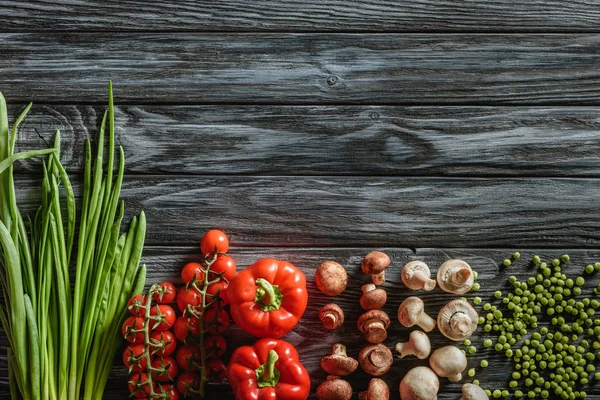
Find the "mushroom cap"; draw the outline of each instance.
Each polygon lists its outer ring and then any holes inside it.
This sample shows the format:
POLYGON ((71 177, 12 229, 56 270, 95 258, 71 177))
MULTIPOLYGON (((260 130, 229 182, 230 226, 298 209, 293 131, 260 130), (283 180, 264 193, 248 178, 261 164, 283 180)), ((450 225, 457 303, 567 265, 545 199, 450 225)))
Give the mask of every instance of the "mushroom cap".
POLYGON ((403 400, 437 400, 437 394, 439 390, 439 379, 432 370, 426 367, 420 366, 421 367, 416 367, 407 372, 400 384, 400 398, 403 400))
POLYGON ((477 328, 478 318, 478 314, 470 304, 464 300, 458 299, 450 302, 443 307, 440 311, 437 318, 437 324, 440 331, 443 335, 452 340, 459 341, 468 338, 474 333, 477 328))
POLYGON ((416 324, 420 320, 421 315, 424 311, 424 302, 419 298, 415 296, 412 296, 407 298, 403 301, 399 307, 398 312, 398 319, 402 325, 406 327, 410 327, 416 324))
POLYGON ((458 259, 452 259, 443 263, 439 268, 437 274, 437 279, 439 287, 444 291, 457 294, 463 294, 468 292, 472 288, 474 281, 474 275, 469 264, 462 260, 458 259), (468 270, 469 275, 466 277, 455 277, 457 270, 468 270), (458 283, 456 278, 462 278, 458 283))
POLYGON ((431 273, 429 267, 424 262, 419 260, 415 260, 408 263, 403 267, 401 275, 401 279, 405 286, 412 290, 417 290, 421 289, 423 285, 413 281, 413 277, 417 272, 421 272, 430 278, 431 273))
POLYGON ((329 296, 336 296, 343 292, 346 288, 348 281, 347 273, 344 267, 340 264, 334 261, 326 261, 321 263, 316 272, 315 276, 317 287, 325 294, 329 296))
POLYGON ((423 332, 416 330, 412 331, 409 337, 409 341, 412 343, 414 352, 416 357, 420 359, 425 359, 430 354, 431 350, 431 344, 429 339, 427 335, 423 332))
POLYGON ((346 352, 346 346, 339 344, 335 344, 333 347, 332 354, 326 356, 321 359, 320 364, 323 370, 327 372, 328 374, 338 376, 345 376, 355 371, 358 366, 358 361, 348 356, 346 352))
POLYGON ((362 294, 360 298, 360 304, 362 308, 366 310, 379 309, 386 303, 387 299, 387 294, 385 290, 377 287, 374 283, 368 283, 362 286, 362 294))
POLYGON ((359 353, 358 360, 363 370, 367 373, 374 376, 380 376, 386 373, 391 367, 393 360, 393 356, 391 350, 386 346, 382 344, 372 344, 364 347, 359 353))
POLYGON ((388 400, 390 395, 389 387, 384 380, 377 378, 372 378, 369 382, 367 391, 359 393, 359 400, 388 400))
POLYGON ((448 345, 435 350, 430 356, 429 361, 431 368, 439 377, 447 377, 456 375, 464 371, 467 366, 467 358, 456 346, 448 345))
POLYGON ((378 274, 382 272, 390 265, 391 261, 388 255, 382 252, 378 251, 373 251, 366 255, 363 259, 361 266, 363 273, 368 274, 378 274))
POLYGON ((467 383, 462 386, 462 400, 489 400, 489 398, 485 392, 482 388, 476 385, 469 383, 467 383))
POLYGON ((384 311, 378 310, 370 310, 363 313, 359 318, 357 323, 359 331, 367 334, 366 340, 372 343, 380 343, 387 338, 387 330, 389 327, 391 322, 389 316, 384 311), (370 324, 374 323, 383 324, 383 328, 379 327, 376 329, 370 324))
POLYGON ((336 376, 331 375, 327 377, 327 380, 320 384, 315 392, 319 400, 350 400, 352 396, 352 388, 350 384, 346 381, 336 376))

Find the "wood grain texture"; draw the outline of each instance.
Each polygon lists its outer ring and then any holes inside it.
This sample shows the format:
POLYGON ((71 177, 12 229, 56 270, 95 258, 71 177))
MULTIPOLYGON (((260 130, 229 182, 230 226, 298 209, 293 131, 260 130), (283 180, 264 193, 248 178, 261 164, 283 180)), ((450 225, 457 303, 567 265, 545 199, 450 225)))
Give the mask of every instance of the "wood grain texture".
MULTIPOLYGON (((210 228, 219 227, 231 233, 233 244, 248 246, 360 246, 449 247, 494 247, 509 246, 548 247, 597 248, 600 242, 598 203, 600 187, 596 179, 475 179, 422 177, 414 178, 336 177, 274 177, 260 176, 238 177, 130 176, 125 179, 121 198, 125 200, 128 213, 146 211, 148 223, 147 244, 191 244, 210 228)), ((38 180, 23 177, 17 183, 17 196, 23 209, 31 213, 38 203, 38 180)), ((81 184, 77 180, 74 184, 78 193, 81 184)))
POLYGON ((415 0, 403 1, 373 0, 368 2, 336 0, 319 1, 307 0, 292 2, 278 0, 242 2, 228 0, 212 1, 180 1, 176 3, 131 1, 126 4, 115 0, 102 2, 81 0, 64 0, 60 1, 38 0, 33 1, 13 0, 0 3, 0 23, 4 30, 78 30, 82 29, 132 31, 178 30, 223 31, 349 31, 459 31, 502 32, 524 31, 567 32, 597 31, 600 23, 600 8, 596 2, 587 0, 571 0, 567 1, 549 0, 540 2, 499 0, 483 0, 475 2, 465 2, 446 0, 415 0))
MULTIPOLYGON (((360 262, 370 248, 319 249, 313 248, 290 249, 276 248, 232 248, 230 252, 241 269, 263 257, 270 256, 290 261, 303 270, 307 277, 310 302, 304 317, 298 326, 283 338, 296 346, 303 362, 311 377, 312 393, 327 375, 319 367, 319 359, 331 351, 333 343, 346 344, 350 355, 355 357, 366 342, 358 332, 356 326, 361 310, 358 304, 360 286, 368 281, 368 277, 360 271, 360 262), (347 268, 349 276, 348 289, 338 297, 327 297, 319 292, 314 282, 314 273, 318 265, 325 260, 336 260, 347 268), (318 321, 318 311, 325 303, 334 302, 341 306, 347 316, 344 324, 338 331, 326 332, 318 321)), ((411 330, 401 326, 396 318, 397 308, 406 297, 416 294, 424 299, 427 313, 433 316, 449 301, 460 296, 447 294, 438 288, 431 292, 415 292, 407 290, 401 283, 400 270, 407 261, 422 260, 430 266, 434 277, 439 265, 450 258, 461 258, 468 262, 479 274, 480 290, 466 295, 471 301, 476 295, 491 303, 494 290, 508 290, 508 275, 514 275, 523 280, 532 275, 534 270, 528 263, 534 253, 548 260, 562 255, 563 251, 533 250, 522 251, 522 259, 510 268, 500 267, 500 262, 518 248, 499 250, 473 249, 418 249, 414 252, 408 249, 396 248, 383 249, 392 258, 392 266, 388 269, 384 286, 388 294, 388 301, 383 309, 391 316, 392 323, 385 343, 392 348, 399 341, 406 341, 411 330)), ((187 262, 199 259, 197 247, 146 247, 143 260, 149 267, 148 285, 168 280, 179 283, 178 270, 187 262)), ((476 368, 478 378, 484 387, 492 389, 507 387, 512 364, 505 356, 482 346, 483 338, 491 336, 480 331, 471 339, 479 351, 474 355, 469 356, 469 368, 476 368), (487 359, 491 366, 484 370, 477 366, 482 359, 487 359)), ((427 365, 427 360, 420 361, 413 358, 406 358, 402 360, 396 359, 391 370, 384 377, 392 391, 392 398, 397 398, 398 386, 402 376, 411 368, 418 365, 427 365)), ((570 276, 580 276, 585 265, 600 260, 600 251, 570 250, 571 262, 564 266, 563 271, 570 276)), ((104 399, 122 399, 126 397, 126 370, 120 366, 119 357, 115 357, 115 364, 104 399)), ((227 332, 230 348, 252 344, 256 339, 233 325, 227 332)), ((456 399, 461 386, 441 378, 441 399, 456 399)), ((348 377, 355 391, 366 389, 369 377, 360 369, 348 377)), ((451 343, 436 330, 429 335, 434 349, 451 343)), ((598 284, 599 279, 597 274, 588 279, 583 294, 587 293, 598 284)), ((598 385, 590 385, 588 391, 589 399, 600 395, 598 385)), ((227 385, 218 385, 212 389, 224 395, 230 395, 227 385)), ((4 357, 0 361, 0 376, 6 376, 6 363, 4 357)), ((5 381, 0 381, 0 396, 8 394, 5 381)), ((463 383, 473 379, 465 376, 463 383)), ((539 327, 548 325, 546 320, 539 327)))
MULTIPOLYGON (((126 154, 126 172, 138 174, 198 174, 357 175, 518 176, 580 176, 597 177, 600 173, 600 112, 597 108, 581 107, 393 107, 371 106, 123 106, 116 109, 117 142, 124 147, 126 154)), ((61 131, 64 165, 77 174, 83 169, 83 141, 87 138, 95 141, 104 107, 66 105, 34 106, 26 120, 21 124, 18 146, 22 150, 46 147, 57 128, 61 131)), ((16 172, 39 174, 41 170, 40 158, 20 162, 16 172)), ((15 121, 23 106, 12 106, 10 120, 15 121)))
POLYGON ((600 35, 544 35, 384 34, 380 35, 344 34, 195 34, 156 33, 111 34, 110 40, 98 33, 24 34, 0 34, 0 68, 3 72, 2 92, 14 101, 105 103, 107 81, 111 79, 116 83, 115 94, 118 103, 290 103, 303 104, 346 103, 385 104, 464 104, 479 105, 510 104, 563 104, 600 105, 600 35))

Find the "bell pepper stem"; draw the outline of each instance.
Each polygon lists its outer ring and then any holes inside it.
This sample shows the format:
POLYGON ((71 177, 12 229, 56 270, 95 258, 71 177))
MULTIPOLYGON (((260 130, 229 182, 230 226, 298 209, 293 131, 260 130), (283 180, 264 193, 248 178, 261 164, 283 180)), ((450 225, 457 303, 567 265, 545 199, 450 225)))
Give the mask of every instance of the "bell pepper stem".
POLYGON ((275 363, 279 360, 278 354, 273 350, 269 350, 268 357, 266 363, 262 365, 255 371, 257 380, 258 387, 272 387, 276 386, 279 380, 280 375, 279 371, 275 367, 275 363))
POLYGON ((261 278, 256 278, 256 285, 264 290, 264 294, 261 296, 260 301, 263 304, 268 306, 273 304, 274 300, 276 296, 275 291, 273 286, 270 282, 265 279, 261 278))

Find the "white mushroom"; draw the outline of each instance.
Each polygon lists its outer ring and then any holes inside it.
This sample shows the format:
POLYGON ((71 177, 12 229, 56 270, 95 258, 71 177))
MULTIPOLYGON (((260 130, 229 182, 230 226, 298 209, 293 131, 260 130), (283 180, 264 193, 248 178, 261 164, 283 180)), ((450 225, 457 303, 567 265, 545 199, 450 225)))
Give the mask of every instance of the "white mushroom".
POLYGON ((429 363, 433 371, 440 377, 447 377, 452 382, 459 382, 462 378, 462 373, 467 366, 467 359, 465 355, 461 350, 454 346, 449 345, 438 349, 433 352, 429 360, 429 363))
POLYGON ((431 345, 428 336, 424 333, 416 330, 411 332, 408 342, 400 343, 396 344, 395 350, 400 353, 399 358, 403 358, 406 356, 414 355, 420 359, 424 359, 428 357, 430 353, 431 349, 431 345))
POLYGON ((425 332, 430 332, 436 327, 436 321, 429 316, 424 311, 424 303, 420 298, 413 296, 404 300, 399 307, 398 312, 398 319, 404 327, 413 327, 415 324, 422 328, 425 332))
POLYGON ((423 289, 426 291, 430 291, 434 289, 436 285, 436 281, 430 278, 430 270, 424 262, 416 260, 418 261, 412 261, 406 264, 403 268, 401 276, 403 282, 405 286, 412 290, 418 290, 423 289))
POLYGON ((452 340, 459 341, 469 338, 474 333, 477 328, 478 318, 478 314, 468 302, 464 300, 458 299, 450 302, 440 310, 437 319, 438 328, 443 335, 452 340))
POLYGON ((387 299, 387 294, 385 290, 380 288, 377 288, 375 284, 371 283, 366 283, 368 284, 363 285, 361 289, 363 293, 360 298, 360 304, 363 309, 368 310, 379 309, 386 303, 387 299))
POLYGON ((437 400, 437 394, 439 390, 439 379, 431 369, 422 366, 420 367, 416 367, 407 372, 400 384, 400 398, 403 400, 437 400))
POLYGON ((376 285, 382 285, 385 281, 385 269, 387 269, 391 262, 389 256, 383 252, 377 251, 373 251, 365 256, 361 264, 361 268, 363 273, 371 275, 372 282, 376 285))
POLYGON ((485 392, 482 388, 473 384, 467 383, 462 386, 462 395, 458 400, 489 400, 489 398, 485 392))
POLYGON ((447 292, 457 294, 464 294, 471 290, 474 282, 474 275, 469 264, 462 260, 456 259, 452 259, 443 263, 438 270, 437 277, 438 284, 441 289, 447 292))
POLYGON ((359 392, 358 399, 361 400, 389 400, 390 393, 388 385, 382 379, 376 378, 372 378, 369 382, 367 391, 359 392))

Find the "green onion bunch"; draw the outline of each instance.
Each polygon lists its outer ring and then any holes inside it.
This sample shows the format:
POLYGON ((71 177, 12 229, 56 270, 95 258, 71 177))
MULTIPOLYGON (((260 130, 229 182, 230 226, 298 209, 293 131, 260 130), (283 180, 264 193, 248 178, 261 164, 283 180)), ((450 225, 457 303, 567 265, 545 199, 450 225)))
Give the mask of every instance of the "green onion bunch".
POLYGON ((9 133, 6 102, 0 93, 0 283, 4 300, 0 307, 0 318, 8 339, 9 379, 12 399, 101 399, 115 353, 121 342, 120 328, 126 314, 126 303, 133 294, 142 293, 145 281, 145 266, 139 267, 146 229, 144 212, 132 220, 127 231, 121 234, 121 225, 124 215, 124 202, 118 202, 124 173, 124 153, 120 147, 118 173, 113 182, 114 152, 114 109, 111 84, 109 84, 109 110, 104 114, 99 134, 97 152, 93 159, 90 142, 86 141, 86 150, 83 194, 78 227, 75 196, 67 172, 60 162, 60 132, 56 133, 53 148, 20 153, 14 153, 18 126, 30 108, 31 104, 21 114, 9 133), (32 219, 24 220, 18 208, 13 175, 13 163, 18 160, 48 154, 48 159, 42 163, 41 203, 32 219), (104 164, 105 131, 107 123, 109 127, 109 144, 106 170, 104 164))
MULTIPOLYGON (((563 266, 571 260, 567 254, 545 263, 539 256, 534 256, 532 262, 538 268, 535 275, 521 281, 510 275, 508 282, 511 288, 507 293, 497 291, 492 295, 500 304, 483 303, 480 321, 483 325, 483 331, 494 334, 493 339, 488 336, 483 342, 483 346, 504 354, 515 362, 509 386, 516 398, 542 398, 576 399, 587 397, 584 386, 594 380, 600 380, 600 373, 596 372, 595 363, 600 357, 600 301, 583 293, 584 276, 569 277, 564 273, 563 266)), ((505 397, 509 392, 505 389, 488 391, 490 398, 505 397)), ((590 274, 600 269, 600 263, 597 267, 588 265, 583 272, 590 274)), ((475 302, 481 304, 481 300, 477 298, 475 302)))

